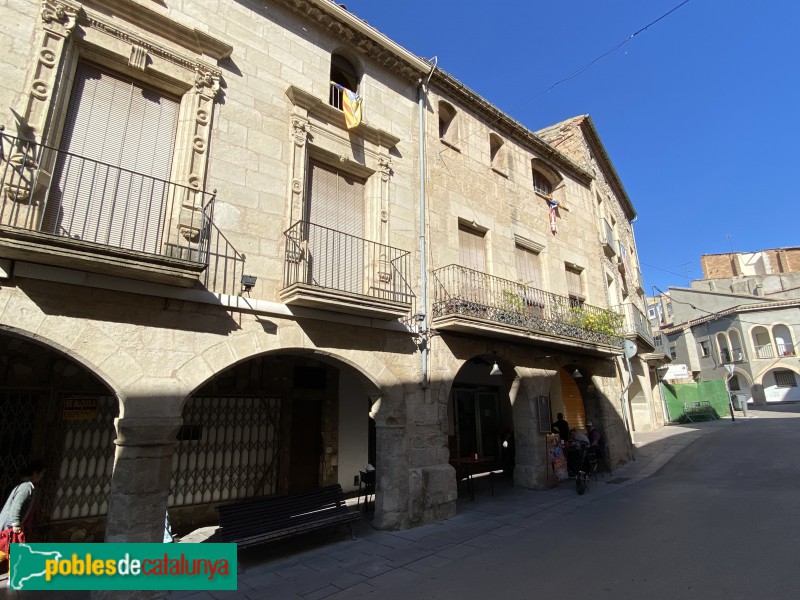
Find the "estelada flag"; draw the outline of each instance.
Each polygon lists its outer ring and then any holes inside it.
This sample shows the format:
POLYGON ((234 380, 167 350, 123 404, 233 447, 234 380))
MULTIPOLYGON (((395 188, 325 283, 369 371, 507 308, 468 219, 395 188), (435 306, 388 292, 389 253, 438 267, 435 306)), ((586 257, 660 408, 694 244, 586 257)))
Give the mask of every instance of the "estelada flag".
POLYGON ((548 200, 549 210, 549 220, 552 233, 557 233, 557 227, 556 218, 557 214, 558 202, 553 200, 548 200))
POLYGON ((342 109, 344 113, 347 128, 351 129, 356 127, 360 124, 362 116, 362 99, 359 94, 344 87, 343 91, 342 104, 342 109))

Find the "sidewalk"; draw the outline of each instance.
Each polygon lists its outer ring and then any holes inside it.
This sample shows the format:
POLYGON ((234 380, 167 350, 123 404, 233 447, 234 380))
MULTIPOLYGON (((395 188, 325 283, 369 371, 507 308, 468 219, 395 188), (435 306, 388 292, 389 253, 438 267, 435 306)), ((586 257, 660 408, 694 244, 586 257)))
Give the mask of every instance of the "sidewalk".
MULTIPOLYGON (((234 592, 161 592, 155 596, 164 600, 238 600, 347 599, 386 591, 468 556, 501 548, 510 537, 550 526, 551 522, 652 475, 680 451, 699 438, 727 427, 738 426, 763 418, 800 418, 800 404, 751 410, 748 419, 737 412, 735 423, 728 417, 713 421, 669 426, 655 432, 635 434, 635 459, 614 471, 613 476, 591 480, 586 495, 577 496, 573 480, 567 480, 551 490, 537 491, 514 487, 505 479, 495 479, 493 496, 487 478, 475 478, 476 501, 470 501, 463 489, 457 505, 458 515, 445 521, 404 531, 386 532, 372 529, 367 518, 354 525, 357 539, 353 540, 345 528, 295 538, 239 553, 239 571, 238 590, 234 592)), ((18 597, 22 592, 12 592, 3 588, 5 581, 0 581, 0 600, 18 597)), ((24 599, 53 598, 53 592, 26 592, 24 599)), ((60 592, 57 597, 79 600, 89 595, 83 592, 60 592)))
POLYGON ((724 428, 749 422, 737 414, 736 423, 729 418, 686 425, 672 425, 655 432, 635 434, 636 459, 614 471, 613 476, 590 481, 589 491, 581 497, 576 494, 573 480, 569 480, 550 490, 536 491, 512 487, 509 482, 495 480, 493 496, 486 478, 476 480, 476 501, 459 497, 457 515, 449 520, 404 531, 388 532, 372 530, 366 520, 359 524, 355 541, 342 529, 328 536, 320 534, 313 539, 240 553, 239 589, 235 592, 171 592, 160 597, 170 600, 208 600, 217 599, 254 600, 267 597, 271 600, 320 599, 339 600, 380 593, 471 555, 501 547, 507 538, 547 525, 552 521, 652 475, 681 450, 699 438, 724 428))

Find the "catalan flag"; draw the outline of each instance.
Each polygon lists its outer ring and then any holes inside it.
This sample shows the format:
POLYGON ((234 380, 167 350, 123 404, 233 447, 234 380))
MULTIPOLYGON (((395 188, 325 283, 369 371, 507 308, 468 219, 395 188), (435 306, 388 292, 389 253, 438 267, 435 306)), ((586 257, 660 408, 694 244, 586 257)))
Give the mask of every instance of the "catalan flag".
POLYGON ((552 200, 548 200, 549 210, 549 220, 552 233, 557 233, 557 222, 556 224, 557 210, 559 205, 557 201, 552 200))
POLYGON ((341 108, 344 113, 347 128, 350 129, 357 127, 360 123, 362 118, 362 104, 363 100, 358 93, 354 92, 335 82, 331 82, 341 93, 341 108))

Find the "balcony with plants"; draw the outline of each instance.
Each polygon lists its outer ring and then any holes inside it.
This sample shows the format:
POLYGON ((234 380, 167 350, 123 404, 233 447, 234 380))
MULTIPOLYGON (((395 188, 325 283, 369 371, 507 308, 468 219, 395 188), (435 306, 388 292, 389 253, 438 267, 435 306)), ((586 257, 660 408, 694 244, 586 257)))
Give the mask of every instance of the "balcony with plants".
POLYGON ((574 299, 456 265, 450 265, 433 271, 433 291, 432 326, 439 331, 459 331, 492 337, 525 339, 553 347, 571 347, 598 354, 620 354, 624 330, 624 316, 616 311, 578 303, 574 299))
POLYGON ((185 287, 201 284, 211 291, 234 294, 245 259, 214 226, 212 216, 215 194, 203 189, 153 177, 6 134, 0 126, 0 255, 4 258, 185 287))

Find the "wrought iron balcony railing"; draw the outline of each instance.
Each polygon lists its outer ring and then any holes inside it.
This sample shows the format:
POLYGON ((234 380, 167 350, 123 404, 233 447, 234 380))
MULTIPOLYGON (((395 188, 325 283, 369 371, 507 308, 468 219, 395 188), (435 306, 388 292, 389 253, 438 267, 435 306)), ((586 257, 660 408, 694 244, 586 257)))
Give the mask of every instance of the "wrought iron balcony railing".
POLYGON ((413 304, 415 296, 408 282, 410 270, 410 252, 368 240, 301 220, 284 232, 286 240, 285 255, 284 288, 301 284, 323 289, 369 297, 399 304, 413 304))
POLYGON ((643 312, 635 305, 631 303, 627 303, 613 307, 613 310, 624 315, 624 333, 638 335, 652 346, 655 345, 651 332, 650 325, 643 312))
POLYGON ((522 284, 456 265, 450 265, 433 271, 434 294, 432 312, 434 318, 455 315, 474 317, 557 336, 561 336, 618 347, 622 347, 624 316, 616 311, 579 303, 568 297, 555 294, 522 284))
POLYGON ((203 190, 160 179, 54 148, 7 135, 0 130, 0 225, 37 232, 110 247, 202 263, 207 263, 207 241, 208 223, 205 208, 213 199, 213 195, 203 190))
POLYGON ((0 225, 115 248, 206 265, 199 280, 209 291, 237 295, 246 260, 212 222, 216 194, 152 177, 5 134, 0 125, 0 225))
POLYGON ((723 364, 742 362, 744 359, 743 351, 739 348, 733 348, 732 350, 727 348, 722 348, 720 351, 720 359, 723 364))

